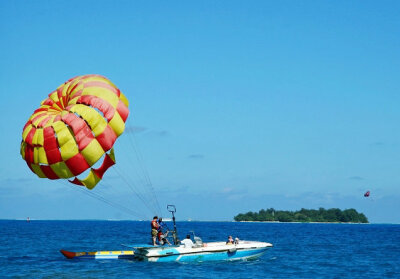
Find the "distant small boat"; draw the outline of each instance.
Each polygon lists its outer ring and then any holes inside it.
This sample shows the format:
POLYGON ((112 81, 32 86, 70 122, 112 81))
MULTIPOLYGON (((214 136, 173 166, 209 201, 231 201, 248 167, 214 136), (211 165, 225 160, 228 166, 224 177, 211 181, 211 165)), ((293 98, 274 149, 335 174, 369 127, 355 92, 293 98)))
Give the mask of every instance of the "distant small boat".
POLYGON ((30 218, 28 216, 27 218, 27 222, 30 222, 30 218))

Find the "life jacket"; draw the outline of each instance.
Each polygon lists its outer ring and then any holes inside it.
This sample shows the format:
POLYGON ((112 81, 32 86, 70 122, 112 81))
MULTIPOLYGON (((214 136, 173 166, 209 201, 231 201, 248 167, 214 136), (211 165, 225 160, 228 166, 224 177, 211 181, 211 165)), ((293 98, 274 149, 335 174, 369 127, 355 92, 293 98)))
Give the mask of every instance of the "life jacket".
POLYGON ((160 227, 159 226, 156 220, 152 220, 154 221, 151 221, 151 228, 156 230, 160 227))

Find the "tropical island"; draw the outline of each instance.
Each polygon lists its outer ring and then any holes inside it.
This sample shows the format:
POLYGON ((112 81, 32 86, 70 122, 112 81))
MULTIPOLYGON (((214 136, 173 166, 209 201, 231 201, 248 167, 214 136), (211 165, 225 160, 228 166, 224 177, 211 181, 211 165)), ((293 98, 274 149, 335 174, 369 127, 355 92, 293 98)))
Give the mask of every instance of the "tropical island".
POLYGON ((235 216, 234 219, 236 221, 255 221, 286 222, 309 222, 338 223, 336 222, 345 223, 369 223, 367 217, 363 213, 359 213, 354 209, 349 209, 341 210, 337 208, 326 209, 322 208, 316 209, 302 209, 298 211, 294 211, 276 210, 272 208, 266 209, 267 210, 262 209, 258 212, 253 212, 241 213, 235 216))

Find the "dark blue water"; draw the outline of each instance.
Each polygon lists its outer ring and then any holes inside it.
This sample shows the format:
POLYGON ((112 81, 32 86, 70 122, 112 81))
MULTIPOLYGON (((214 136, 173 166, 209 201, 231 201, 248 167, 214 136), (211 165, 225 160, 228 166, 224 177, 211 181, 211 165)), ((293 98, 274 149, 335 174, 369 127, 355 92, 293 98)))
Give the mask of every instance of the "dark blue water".
POLYGON ((206 241, 224 240, 230 234, 241 239, 264 241, 273 243, 274 247, 258 260, 229 262, 183 263, 153 263, 124 260, 67 260, 59 253, 60 249, 75 251, 124 250, 120 243, 143 243, 149 240, 149 222, 107 221, 32 221, 28 223, 24 221, 4 221, 0 222, 0 278, 8 277, 21 278, 126 278, 248 278, 400 278, 400 225, 362 225, 340 224, 293 224, 214 222, 182 222, 177 225, 182 238, 189 230, 193 230, 206 241))

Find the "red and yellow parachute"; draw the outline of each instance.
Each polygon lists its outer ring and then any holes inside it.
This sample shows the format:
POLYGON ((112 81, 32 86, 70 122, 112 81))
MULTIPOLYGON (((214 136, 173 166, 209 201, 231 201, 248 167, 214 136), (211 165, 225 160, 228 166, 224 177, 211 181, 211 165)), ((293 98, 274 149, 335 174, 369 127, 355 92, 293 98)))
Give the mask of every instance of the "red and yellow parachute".
POLYGON ((21 152, 22 157, 33 172, 41 178, 58 179, 76 177, 71 182, 92 189, 102 178, 106 170, 115 163, 113 146, 118 136, 122 134, 125 128, 125 122, 129 114, 128 100, 112 82, 100 75, 85 75, 72 78, 60 86, 48 96, 34 112, 24 127, 22 135, 21 152), (91 168, 105 154, 102 165, 98 169, 91 168), (90 168, 87 178, 78 180, 77 176, 90 168))

